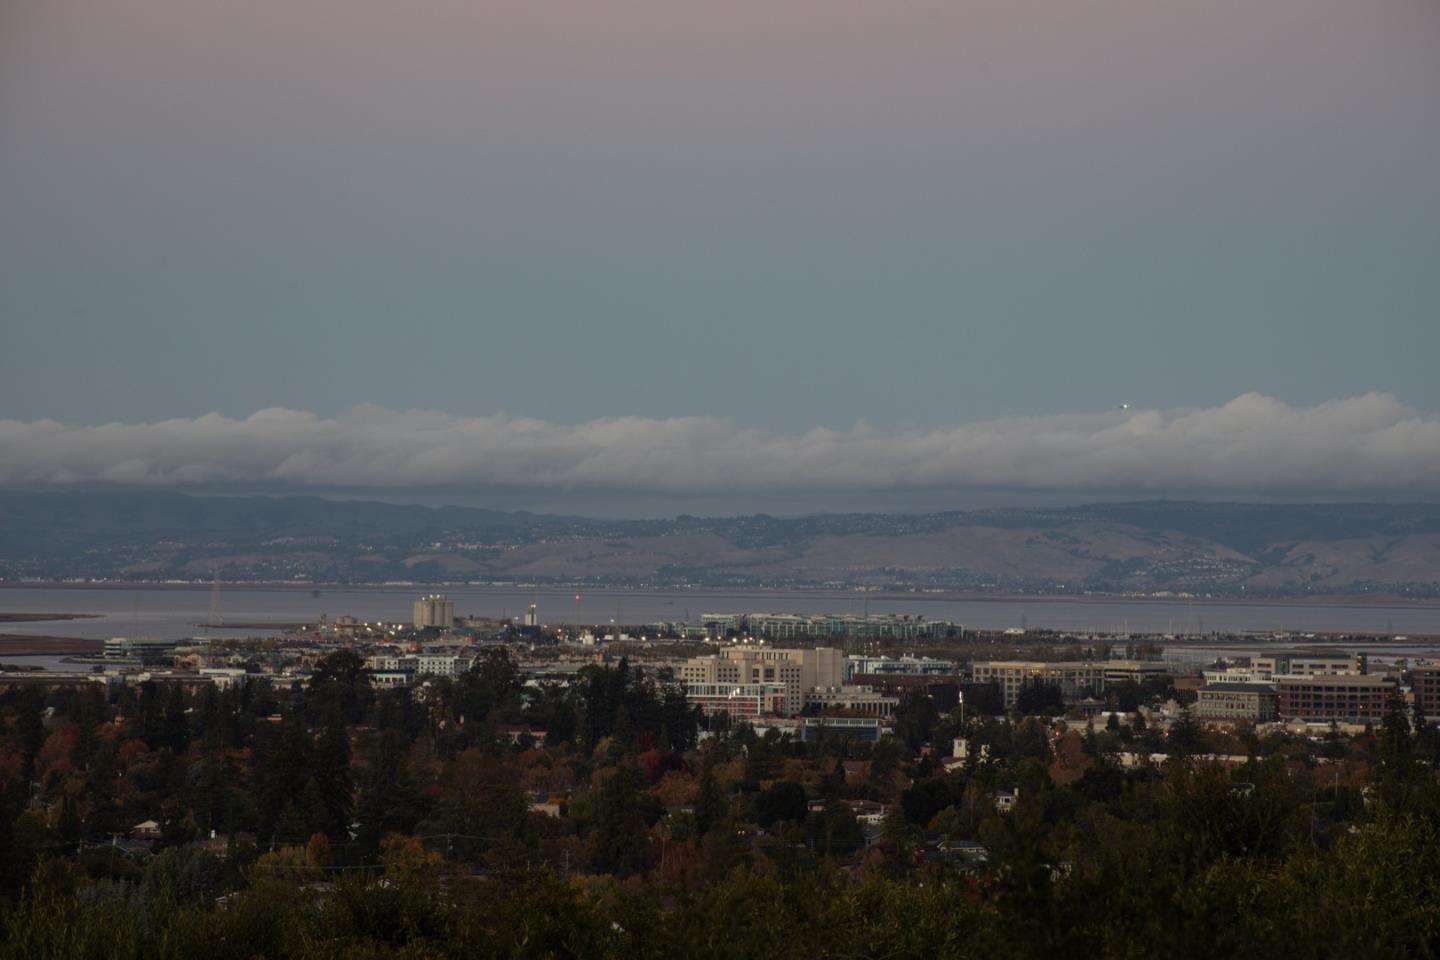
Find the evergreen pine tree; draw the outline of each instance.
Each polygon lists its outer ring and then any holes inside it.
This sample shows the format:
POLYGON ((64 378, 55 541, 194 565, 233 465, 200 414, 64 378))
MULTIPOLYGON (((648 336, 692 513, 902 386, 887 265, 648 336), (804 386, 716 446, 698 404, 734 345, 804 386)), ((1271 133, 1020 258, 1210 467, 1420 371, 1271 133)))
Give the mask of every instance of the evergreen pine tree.
POLYGON ((597 791, 595 810, 593 867, 599 871, 625 877, 644 871, 648 856, 648 836, 639 801, 644 780, 633 759, 627 756, 597 791))

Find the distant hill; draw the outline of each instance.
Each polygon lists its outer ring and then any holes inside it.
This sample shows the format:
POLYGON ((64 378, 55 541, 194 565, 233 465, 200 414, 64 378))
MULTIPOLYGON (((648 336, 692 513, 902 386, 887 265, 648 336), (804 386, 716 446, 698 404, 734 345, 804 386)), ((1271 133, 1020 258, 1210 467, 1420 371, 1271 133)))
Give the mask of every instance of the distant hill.
POLYGON ((1400 504, 1269 505, 1154 501, 1054 509, 1007 509, 921 514, 840 514, 785 518, 765 516, 629 521, 300 497, 197 497, 174 493, 0 492, 0 577, 21 578, 208 579, 214 570, 227 580, 304 579, 331 581, 513 581, 726 586, 859 586, 1054 593, 1099 592, 1199 592, 1243 596, 1376 593, 1440 596, 1440 506, 1400 504))

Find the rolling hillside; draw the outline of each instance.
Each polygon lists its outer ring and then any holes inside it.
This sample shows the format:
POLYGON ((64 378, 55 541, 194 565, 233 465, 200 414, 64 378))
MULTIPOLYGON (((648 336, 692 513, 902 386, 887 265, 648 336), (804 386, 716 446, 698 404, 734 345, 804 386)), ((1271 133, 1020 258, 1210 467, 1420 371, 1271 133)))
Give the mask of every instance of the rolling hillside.
POLYGON ((1039 510, 999 510, 922 514, 851 514, 788 518, 764 516, 627 521, 298 497, 200 498, 171 493, 11 493, 0 494, 0 574, 7 578, 103 577, 125 579, 262 579, 585 582, 664 585, 830 585, 1029 592, 1200 592, 1249 596, 1359 593, 1440 594, 1440 508, 1429 505, 1277 505, 1147 502, 1039 510))

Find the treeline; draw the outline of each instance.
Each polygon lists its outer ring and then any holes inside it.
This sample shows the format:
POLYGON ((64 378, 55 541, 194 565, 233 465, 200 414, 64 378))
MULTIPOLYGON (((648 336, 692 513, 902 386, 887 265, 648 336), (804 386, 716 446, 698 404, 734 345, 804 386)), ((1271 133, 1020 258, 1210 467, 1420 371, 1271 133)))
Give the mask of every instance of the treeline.
MULTIPOLYGON (((321 660, 309 682, 292 690, 257 684, 192 692, 176 687, 15 689, 0 693, 0 957, 703 957, 730 958, 1431 956, 1440 950, 1440 733, 1396 703, 1378 729, 1355 739, 1211 732, 1184 714, 1166 730, 1137 714, 1071 730, 1052 718, 941 713, 923 694, 903 703, 891 735, 872 743, 837 734, 806 742, 700 717, 677 687, 625 662, 589 666, 570 683, 526 684, 503 651, 487 655, 467 674, 412 690, 374 691, 358 657, 342 650, 321 660), (970 760, 947 764, 939 747, 965 738, 970 760), (158 834, 140 842, 124 837, 139 820, 156 820, 158 834), (1128 766, 1121 754, 1169 754, 1165 763, 1128 766), (1210 753, 1248 759, 1231 767, 1203 760, 1210 753)), ((1054 709, 1048 690, 1032 690, 1029 705, 1045 714, 1054 709)))
MULTIPOLYGON (((77 856, 122 839, 141 821, 157 822, 156 851, 204 840, 243 858, 324 836, 336 866, 375 865, 386 835, 452 834, 452 853, 533 862, 552 855, 584 863, 584 851, 564 851, 566 836, 588 842, 586 817, 570 818, 563 825, 529 817, 531 793, 573 790, 623 758, 651 773, 685 766, 681 754, 695 745, 701 718, 679 689, 621 663, 587 668, 577 684, 526 689, 515 666, 503 649, 489 654, 465 675, 433 681, 420 690, 374 691, 359 656, 346 649, 321 659, 308 683, 286 690, 262 682, 192 691, 178 685, 22 687, 0 691, 0 900, 17 895, 42 856, 77 856), (515 745, 506 729, 515 725, 538 731, 515 745), (520 770, 515 756, 528 750, 537 769, 520 770)), ((638 773, 633 792, 615 802, 659 816, 640 800, 650 782, 638 773)), ((120 859, 104 857, 120 878, 135 873, 120 859)))
POLYGON ((576 883, 545 873, 441 885, 423 869, 396 867, 385 882, 357 872, 320 887, 256 867, 248 887, 217 908, 163 882, 139 892, 74 888, 63 875, 43 877, 4 922, 0 957, 29 958, 321 958, 625 958, 784 958, 788 960, 1095 957, 1100 958, 1432 957, 1440 943, 1440 848, 1430 816, 1384 817, 1323 850, 1224 852, 1236 837, 1192 833, 1194 821, 1159 846, 1117 845, 1107 857, 1062 873, 1043 858, 1043 845, 983 883, 935 871, 894 880, 877 871, 846 874, 833 869, 760 875, 740 869, 694 892, 597 880, 576 883))

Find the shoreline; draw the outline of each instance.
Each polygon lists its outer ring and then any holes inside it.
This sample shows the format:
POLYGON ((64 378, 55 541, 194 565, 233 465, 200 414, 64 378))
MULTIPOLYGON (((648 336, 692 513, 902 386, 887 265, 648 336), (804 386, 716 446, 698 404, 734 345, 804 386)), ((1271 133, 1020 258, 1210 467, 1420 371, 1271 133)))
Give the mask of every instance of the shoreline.
MULTIPOLYGON (((503 585, 462 581, 423 583, 296 583, 292 581, 220 581, 221 588, 232 590, 280 590, 300 592, 395 592, 458 590, 473 592, 531 592, 538 596, 567 596, 579 592, 668 597, 717 595, 732 598, 804 594, 850 602, 860 598, 919 603, 952 602, 987 603, 1046 603, 1088 605, 1123 603, 1158 605, 1269 607, 1293 606, 1407 610, 1440 608, 1440 598, 1410 598, 1389 594, 1342 594, 1286 597, 1206 596, 1161 596, 1138 594, 1035 594, 868 590, 813 587, 739 588, 713 587, 629 587, 608 585, 507 583, 503 585)), ((211 591, 214 581, 175 582, 123 581, 84 582, 0 581, 0 589, 211 591)), ((100 614, 0 614, 0 623, 95 618, 100 614)))
POLYGON ((11 656, 73 656, 96 655, 104 651, 104 641, 73 637, 32 635, 0 634, 0 658, 11 656))
POLYGON ((51 621, 62 621, 100 618, 102 614, 82 613, 40 613, 18 612, 0 612, 0 624, 13 623, 35 623, 51 621))

